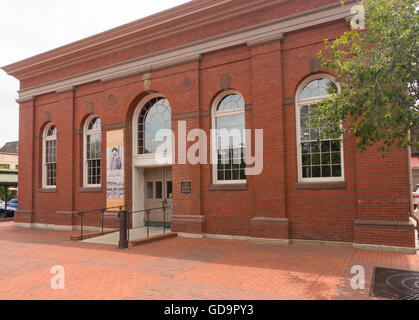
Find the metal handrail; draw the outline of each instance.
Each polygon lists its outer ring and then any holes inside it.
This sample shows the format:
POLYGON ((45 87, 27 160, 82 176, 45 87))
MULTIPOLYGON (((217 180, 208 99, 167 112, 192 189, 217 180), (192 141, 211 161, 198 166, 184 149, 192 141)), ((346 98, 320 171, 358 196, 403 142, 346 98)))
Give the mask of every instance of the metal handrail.
MULTIPOLYGON (((157 208, 147 209, 143 210, 133 211, 127 211, 127 213, 132 214, 136 213, 140 213, 149 211, 153 211, 163 209, 164 207, 159 207, 157 208)), ((164 208, 168 208, 171 206, 164 206, 166 207, 164 208)))
MULTIPOLYGON (((171 207, 171 206, 167 204, 167 201, 163 201, 163 205, 162 207, 147 209, 143 210, 131 211, 126 211, 127 214, 130 215, 137 213, 146 213, 147 217, 147 238, 151 237, 150 236, 150 214, 152 211, 159 210, 163 210, 163 217, 164 215, 163 222, 163 233, 166 234, 166 210, 171 207)), ((128 235, 129 237, 129 233, 128 231, 128 235)))
POLYGON ((81 231, 80 235, 80 239, 83 240, 84 219, 84 216, 87 214, 91 213, 100 212, 101 214, 101 226, 102 234, 104 234, 104 213, 113 209, 119 209, 119 212, 122 212, 122 209, 125 208, 125 205, 121 206, 118 206, 105 208, 92 210, 86 211, 81 211, 77 213, 78 217, 79 215, 81 219, 80 227, 81 227, 80 231, 81 231))
POLYGON ((98 212, 105 211, 105 212, 112 209, 119 209, 121 212, 123 207, 124 209, 125 205, 122 206, 108 207, 109 208, 98 209, 87 211, 81 211, 77 213, 77 215, 81 215, 79 216, 89 213, 98 212))
POLYGON ((101 212, 102 220, 102 234, 104 234, 104 213, 113 209, 119 209, 118 215, 120 222, 120 237, 119 248, 123 249, 128 248, 129 240, 128 217, 136 213, 143 213, 143 212, 147 214, 147 238, 151 237, 150 236, 150 212, 157 210, 163 210, 163 216, 164 214, 163 223, 163 231, 166 235, 166 210, 171 207, 167 202, 168 201, 163 201, 162 207, 148 209, 142 210, 131 211, 123 210, 126 206, 125 205, 93 210, 85 211, 78 212, 77 214, 81 219, 81 240, 83 240, 84 216, 89 213, 101 212))

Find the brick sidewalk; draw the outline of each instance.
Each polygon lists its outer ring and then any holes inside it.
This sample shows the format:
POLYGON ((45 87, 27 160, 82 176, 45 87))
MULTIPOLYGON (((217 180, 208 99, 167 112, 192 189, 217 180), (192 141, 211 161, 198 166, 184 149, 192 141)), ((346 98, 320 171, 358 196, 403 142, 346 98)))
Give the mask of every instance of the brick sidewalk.
POLYGON ((350 248, 292 245, 257 245, 250 242, 207 239, 193 239, 177 238, 120 251, 116 246, 71 242, 69 236, 76 233, 16 228, 12 222, 0 224, 0 299, 185 299, 189 300, 210 299, 242 300, 247 299, 368 299, 373 269, 378 266, 409 270, 419 270, 419 256, 394 253, 357 250, 350 248), (353 265, 365 266, 367 275, 366 290, 356 291, 350 288, 351 275, 350 270, 353 265), (65 267, 65 290, 53 291, 50 286, 51 268, 56 265, 65 267))

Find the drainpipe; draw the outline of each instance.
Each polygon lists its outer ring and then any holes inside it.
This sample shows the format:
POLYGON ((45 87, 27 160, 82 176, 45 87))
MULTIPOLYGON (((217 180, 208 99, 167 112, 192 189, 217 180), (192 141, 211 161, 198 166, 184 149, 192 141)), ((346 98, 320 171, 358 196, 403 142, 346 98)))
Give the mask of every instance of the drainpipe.
MULTIPOLYGON (((409 192, 409 198, 410 216, 417 222, 416 227, 419 231, 419 216, 415 213, 414 209, 413 198, 412 192, 413 194, 413 180, 412 175, 411 156, 411 148, 409 145, 406 149, 407 158, 408 166, 408 172, 409 192)), ((409 140, 410 138, 410 131, 409 133, 409 140)))

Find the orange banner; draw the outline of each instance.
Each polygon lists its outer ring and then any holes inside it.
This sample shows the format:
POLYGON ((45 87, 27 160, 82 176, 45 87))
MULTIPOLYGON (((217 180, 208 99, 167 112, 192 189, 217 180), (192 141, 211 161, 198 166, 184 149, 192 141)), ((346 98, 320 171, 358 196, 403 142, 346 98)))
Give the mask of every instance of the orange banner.
MULTIPOLYGON (((116 130, 114 131, 108 131, 107 134, 107 206, 108 208, 120 206, 125 206, 124 162, 124 130, 116 130)), ((118 211, 118 209, 115 209, 111 211, 118 211)))

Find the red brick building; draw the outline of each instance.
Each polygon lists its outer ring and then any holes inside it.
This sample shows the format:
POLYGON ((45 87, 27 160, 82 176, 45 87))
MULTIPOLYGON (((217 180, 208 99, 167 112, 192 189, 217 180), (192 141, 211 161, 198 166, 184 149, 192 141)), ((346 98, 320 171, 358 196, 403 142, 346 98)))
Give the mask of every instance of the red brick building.
MULTIPOLYGON (((148 209, 166 199, 173 205, 169 217, 173 231, 188 235, 217 235, 280 240, 285 242, 320 241, 363 247, 399 247, 412 251, 415 246, 414 226, 410 219, 409 165, 406 150, 397 150, 385 159, 373 149, 361 154, 357 151, 353 137, 344 135, 342 144, 325 140, 318 144, 315 131, 306 129, 310 104, 324 97, 327 87, 335 85, 333 75, 322 69, 316 57, 326 39, 334 39, 350 28, 349 23, 353 1, 347 1, 344 7, 336 0, 197 0, 172 9, 5 67, 6 72, 20 80, 20 135, 19 210, 15 218, 18 225, 62 229, 77 229, 80 223, 74 212, 105 207, 107 198, 123 198, 129 210, 148 209), (180 135, 201 128, 210 136, 210 129, 263 129, 263 172, 257 175, 246 175, 243 155, 246 149, 255 152, 255 140, 223 148, 217 141, 208 144, 208 159, 213 152, 222 159, 228 153, 238 163, 218 160, 213 164, 181 164, 176 160, 188 150, 177 142, 180 135), (176 144, 166 143, 166 149, 161 152, 157 149, 155 128, 173 129, 176 144), (123 130, 123 145, 109 149, 108 133, 123 130), (112 170, 123 170, 123 183, 108 181, 112 170), (158 163, 157 158, 169 160, 165 165, 158 163)), ((144 225, 144 217, 140 213, 132 218, 134 227, 144 225)), ((90 216, 86 223, 94 227, 98 217, 90 216)), ((156 212, 151 221, 162 223, 156 212)), ((193 138, 186 147, 194 145, 193 138)))

